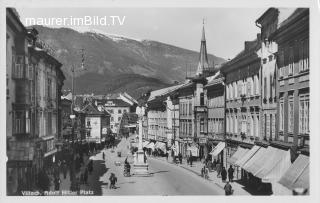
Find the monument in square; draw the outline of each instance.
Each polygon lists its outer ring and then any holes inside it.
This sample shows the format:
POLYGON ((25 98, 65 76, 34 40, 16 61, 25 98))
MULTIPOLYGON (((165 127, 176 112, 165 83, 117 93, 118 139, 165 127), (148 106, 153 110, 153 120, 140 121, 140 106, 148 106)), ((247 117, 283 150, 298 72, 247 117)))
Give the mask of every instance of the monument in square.
POLYGON ((143 128, 142 130, 143 117, 145 113, 145 107, 142 106, 138 106, 136 109, 136 113, 138 116, 138 124, 139 122, 138 131, 138 150, 135 155, 133 167, 133 175, 136 176, 150 176, 150 174, 148 170, 148 164, 145 158, 145 154, 143 150, 143 143, 142 138, 143 128))

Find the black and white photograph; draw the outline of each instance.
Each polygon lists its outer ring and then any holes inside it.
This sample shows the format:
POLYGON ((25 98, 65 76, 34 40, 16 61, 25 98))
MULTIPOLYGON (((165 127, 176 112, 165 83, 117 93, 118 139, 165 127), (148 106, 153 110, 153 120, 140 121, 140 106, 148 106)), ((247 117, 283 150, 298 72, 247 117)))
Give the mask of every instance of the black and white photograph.
POLYGON ((2 134, 1 147, 4 152, 1 157, 4 196, 22 196, 27 199, 32 196, 61 196, 211 196, 213 202, 215 196, 305 196, 318 195, 319 151, 310 150, 319 147, 319 106, 318 87, 312 83, 319 79, 319 65, 310 61, 320 55, 311 47, 319 46, 319 35, 311 34, 319 24, 310 23, 317 17, 317 1, 302 6, 262 4, 218 6, 201 2, 201 6, 185 6, 177 4, 165 6, 121 4, 104 4, 100 1, 78 5, 75 0, 65 6, 63 2, 36 5, 38 1, 16 1, 12 4, 3 5, 1 50, 2 80, 2 134))

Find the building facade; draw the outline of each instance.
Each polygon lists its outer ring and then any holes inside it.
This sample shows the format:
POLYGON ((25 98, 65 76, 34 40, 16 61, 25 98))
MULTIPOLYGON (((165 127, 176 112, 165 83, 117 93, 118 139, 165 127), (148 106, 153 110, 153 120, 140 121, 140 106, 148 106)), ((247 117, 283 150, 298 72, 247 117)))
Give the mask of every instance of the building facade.
POLYGON ((246 148, 251 148, 256 140, 262 140, 260 130, 261 108, 260 76, 261 78, 260 67, 260 59, 256 53, 260 48, 259 35, 257 40, 245 42, 245 49, 241 52, 233 59, 222 66, 221 70, 225 76, 226 100, 225 106, 226 116, 226 158, 230 157, 237 149, 240 145, 246 148))
POLYGON ((276 78, 276 54, 278 50, 278 47, 276 42, 270 40, 270 36, 275 30, 277 26, 276 26, 274 18, 278 18, 276 14, 278 10, 274 8, 271 8, 260 17, 256 22, 257 26, 261 28, 261 48, 258 52, 258 54, 261 59, 261 98, 262 104, 261 108, 262 112, 261 121, 261 136, 266 140, 270 141, 275 140, 276 134, 276 121, 277 111, 276 78))
POLYGON ((224 142, 225 134, 225 96, 224 89, 225 91, 224 82, 224 76, 219 72, 212 77, 208 79, 208 83, 205 87, 204 91, 206 100, 206 104, 208 108, 208 136, 203 140, 206 144, 206 151, 205 156, 209 158, 209 160, 212 160, 212 157, 210 158, 210 153, 216 145, 220 142, 224 142))
POLYGON ((63 65, 55 59, 53 50, 39 39, 37 30, 32 28, 28 30, 24 28, 19 19, 18 15, 14 9, 8 8, 7 11, 7 122, 7 150, 8 160, 7 164, 8 186, 8 194, 18 194, 23 190, 30 190, 37 187, 37 175, 44 169, 48 169, 55 161, 54 157, 57 150, 55 144, 61 133, 59 129, 59 110, 61 90, 65 78, 60 68, 63 65))
POLYGON ((97 105, 99 111, 106 110, 110 115, 110 127, 113 133, 114 133, 118 134, 119 130, 119 125, 121 121, 123 113, 130 113, 131 107, 132 105, 126 102, 121 99, 102 99, 100 100, 95 100, 95 104, 97 105))
POLYGON ((278 29, 272 34, 271 39, 275 41, 278 45, 277 72, 277 96, 278 100, 277 111, 277 119, 278 123, 277 128, 277 144, 288 143, 296 150, 301 149, 308 153, 309 149, 309 119, 310 115, 309 110, 310 103, 309 74, 310 65, 309 64, 309 9, 300 8, 295 10, 289 18, 278 25, 278 29))
POLYGON ((89 143, 95 143, 100 144, 106 138, 108 131, 107 129, 110 128, 110 114, 106 111, 99 111, 95 105, 91 103, 88 103, 81 111, 84 117, 85 129, 86 129, 85 134, 85 141, 89 143))

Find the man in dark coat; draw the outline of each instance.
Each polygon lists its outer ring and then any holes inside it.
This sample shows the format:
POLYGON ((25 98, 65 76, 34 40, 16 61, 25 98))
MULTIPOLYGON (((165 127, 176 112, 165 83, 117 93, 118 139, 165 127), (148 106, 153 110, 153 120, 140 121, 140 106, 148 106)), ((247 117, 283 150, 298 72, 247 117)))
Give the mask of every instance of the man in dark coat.
POLYGON ((58 191, 60 187, 60 179, 57 175, 54 179, 55 190, 58 191))
POLYGON ((109 176, 110 186, 109 188, 112 189, 116 189, 115 184, 117 181, 117 179, 114 173, 111 173, 110 178, 109 176))
POLYGON ((87 179, 88 181, 88 169, 86 166, 84 174, 84 184, 88 185, 86 184, 88 184, 87 179))
POLYGON ((178 158, 181 165, 182 163, 182 155, 179 151, 178 158))
POLYGON ((228 175, 230 183, 231 182, 233 182, 233 180, 234 174, 233 176, 234 172, 234 168, 233 170, 232 166, 231 164, 228 170, 228 175))
POLYGON ((222 181, 225 182, 227 177, 227 172, 225 168, 226 167, 223 167, 221 173, 222 181))
POLYGON ((224 187, 226 197, 227 196, 232 195, 233 192, 231 184, 230 184, 228 181, 224 187))

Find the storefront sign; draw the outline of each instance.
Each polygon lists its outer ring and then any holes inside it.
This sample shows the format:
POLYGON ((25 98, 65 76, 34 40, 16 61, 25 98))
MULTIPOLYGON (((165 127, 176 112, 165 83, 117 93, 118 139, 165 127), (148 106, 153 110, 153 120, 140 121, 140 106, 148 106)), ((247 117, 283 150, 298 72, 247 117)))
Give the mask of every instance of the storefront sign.
POLYGON ((200 138, 199 139, 199 144, 206 144, 207 142, 207 138, 203 137, 202 137, 200 138))
POLYGON ((107 134, 107 129, 108 128, 104 127, 102 129, 102 134, 107 134))

